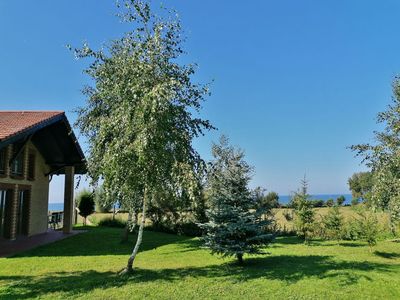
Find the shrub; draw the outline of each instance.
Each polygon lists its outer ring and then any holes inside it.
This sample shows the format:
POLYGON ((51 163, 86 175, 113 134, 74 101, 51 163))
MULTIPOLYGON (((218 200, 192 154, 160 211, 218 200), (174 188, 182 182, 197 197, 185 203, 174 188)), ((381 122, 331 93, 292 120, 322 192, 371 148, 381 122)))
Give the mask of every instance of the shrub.
POLYGON ((339 206, 341 206, 345 203, 346 199, 342 194, 341 196, 339 196, 336 200, 336 204, 339 206))
POLYGON ((293 218, 293 213, 289 210, 284 210, 283 213, 282 213, 285 218, 288 222, 291 222, 292 221, 294 217, 293 218))
POLYGON ((354 206, 358 205, 359 203, 359 199, 357 198, 353 198, 351 201, 351 205, 354 206))
POLYGON ((333 199, 328 199, 326 202, 326 206, 331 207, 333 207, 335 203, 333 199))
POLYGON ((78 194, 77 199, 78 207, 79 211, 79 215, 81 215, 84 219, 84 225, 86 225, 86 220, 88 216, 94 212, 94 200, 93 193, 87 190, 83 190, 78 194))
POLYGON ((313 206, 313 207, 317 208, 325 206, 324 205, 324 201, 322 200, 310 200, 313 206))
POLYGON ((107 227, 124 228, 126 227, 127 222, 123 220, 115 218, 116 219, 110 218, 104 218, 99 221, 98 226, 107 227))
POLYGON ((146 231, 147 230, 166 233, 173 234, 183 235, 191 237, 199 237, 203 235, 203 231, 201 229, 196 223, 192 222, 188 221, 190 222, 184 222, 175 224, 163 222, 159 223, 153 223, 153 224, 146 227, 146 231))
POLYGON ((355 241, 361 239, 362 234, 360 230, 359 223, 357 220, 350 220, 346 222, 345 222, 343 226, 342 233, 342 239, 347 240, 355 241))

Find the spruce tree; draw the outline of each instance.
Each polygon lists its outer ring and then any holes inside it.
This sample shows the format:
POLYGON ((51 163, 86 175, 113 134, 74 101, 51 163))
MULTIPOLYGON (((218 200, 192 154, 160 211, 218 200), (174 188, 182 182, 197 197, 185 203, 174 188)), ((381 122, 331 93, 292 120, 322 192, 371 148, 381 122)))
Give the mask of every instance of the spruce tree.
POLYGON ((328 213, 323 219, 323 223, 324 225, 326 238, 331 239, 340 240, 341 238, 344 219, 339 209, 339 206, 335 205, 329 209, 328 213))
POLYGON ((297 234, 300 238, 304 239, 305 242, 308 243, 314 228, 315 218, 315 214, 313 208, 313 204, 308 193, 308 183, 305 177, 301 182, 301 187, 299 191, 295 193, 291 201, 291 205, 294 209, 295 221, 295 226, 297 234))
POLYGON ((214 159, 209 165, 208 179, 207 181, 209 192, 209 202, 210 208, 207 213, 210 222, 200 225, 207 232, 203 238, 206 247, 210 249, 213 254, 217 254, 227 257, 233 256, 237 258, 239 263, 243 263, 243 254, 262 254, 261 249, 267 245, 273 238, 272 234, 266 232, 266 228, 270 224, 271 220, 262 220, 263 210, 256 207, 256 203, 248 187, 253 170, 244 159, 244 155, 243 151, 233 148, 226 137, 222 136, 219 144, 214 144, 212 148, 212 152, 214 159))

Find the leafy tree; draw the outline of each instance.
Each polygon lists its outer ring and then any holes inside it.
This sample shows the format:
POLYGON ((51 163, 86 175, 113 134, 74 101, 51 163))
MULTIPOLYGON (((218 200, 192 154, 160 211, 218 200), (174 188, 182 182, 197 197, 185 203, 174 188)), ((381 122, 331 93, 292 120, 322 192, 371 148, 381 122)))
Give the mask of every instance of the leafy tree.
POLYGON ((84 219, 84 220, 83 224, 86 225, 87 221, 87 217, 93 213, 94 211, 95 205, 93 193, 87 190, 82 190, 77 196, 77 201, 78 205, 79 213, 84 219))
POLYGON ((331 239, 335 239, 337 240, 341 239, 341 237, 343 226, 343 217, 341 213, 340 214, 339 205, 338 207, 337 205, 330 208, 327 215, 323 217, 323 222, 325 230, 326 236, 327 237, 331 239))
POLYGON ((336 199, 336 203, 338 206, 342 206, 345 202, 346 200, 345 196, 342 195, 340 196, 336 199))
POLYGON ((178 59, 183 53, 180 21, 172 14, 167 11, 164 18, 154 15, 149 4, 141 0, 130 0, 121 5, 121 18, 132 25, 133 29, 121 38, 112 41, 105 46, 105 50, 95 51, 86 44, 80 49, 75 49, 77 58, 88 58, 93 61, 86 70, 94 85, 85 87, 86 105, 78 110, 77 125, 88 141, 89 150, 88 165, 89 173, 94 182, 102 180, 106 193, 115 195, 122 206, 132 211, 141 206, 141 217, 137 240, 126 267, 121 273, 125 274, 133 271, 133 263, 141 245, 148 206, 161 192, 178 196, 185 192, 192 198, 198 187, 198 181, 204 165, 199 155, 192 145, 192 139, 213 128, 209 122, 198 117, 203 99, 208 93, 207 87, 193 82, 194 66, 178 64, 178 59))
POLYGON ((329 207, 333 207, 335 203, 333 199, 331 198, 326 201, 326 205, 329 207))
POLYGON ((280 207, 279 200, 279 196, 277 192, 271 191, 265 197, 265 203, 271 208, 278 208, 280 207))
POLYGON ((313 204, 308 193, 308 183, 305 177, 301 182, 301 187, 299 191, 294 193, 292 200, 294 210, 296 231, 299 237, 303 238, 306 243, 308 242, 310 238, 313 231, 315 219, 315 214, 313 208, 313 204))
POLYGON ((272 191, 267 194, 264 194, 266 190, 260 187, 257 187, 257 188, 253 190, 253 197, 257 204, 257 206, 266 210, 269 210, 273 208, 277 208, 280 206, 279 203, 279 195, 275 192, 272 191))
POLYGON ((370 203, 373 209, 381 208, 390 212, 392 232, 395 233, 395 229, 400 221, 400 125, 400 78, 396 77, 393 83, 393 91, 392 104, 388 106, 387 110, 378 114, 377 121, 386 127, 380 132, 375 132, 376 144, 362 144, 351 146, 352 150, 363 157, 363 161, 372 171, 373 175, 373 185, 371 191, 370 203))
POLYGON ((373 184, 373 174, 370 172, 358 172, 360 173, 355 173, 349 178, 348 183, 350 189, 352 193, 352 197, 354 198, 358 198, 364 201, 368 198, 372 190, 373 184))
POLYGON ((222 136, 219 144, 214 144, 212 148, 212 152, 214 159, 209 165, 208 178, 208 187, 210 192, 209 199, 210 208, 208 212, 209 222, 201 225, 207 232, 203 238, 206 247, 210 248, 212 253, 220 254, 224 257, 235 256, 239 263, 243 263, 243 254, 261 254, 261 248, 273 239, 272 234, 266 233, 265 228, 270 224, 270 220, 263 220, 262 215, 266 212, 261 209, 256 209, 256 203, 253 198, 248 186, 252 173, 252 169, 244 159, 244 153, 230 146, 226 137, 222 136))

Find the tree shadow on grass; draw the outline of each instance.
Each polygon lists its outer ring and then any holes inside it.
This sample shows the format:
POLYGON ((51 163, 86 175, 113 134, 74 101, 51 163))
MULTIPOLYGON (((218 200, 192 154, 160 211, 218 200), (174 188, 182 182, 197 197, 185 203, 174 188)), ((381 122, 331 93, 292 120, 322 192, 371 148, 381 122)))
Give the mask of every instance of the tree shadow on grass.
MULTIPOLYGON (((129 235, 129 241, 121 243, 122 230, 115 228, 94 228, 86 232, 46 245, 12 256, 13 258, 24 257, 34 257, 81 256, 119 255, 129 255, 132 251, 136 238, 135 234, 129 235)), ((191 238, 187 237, 170 234, 146 231, 143 236, 143 241, 140 250, 142 252, 155 249, 168 244, 185 243, 190 243, 191 238)))
POLYGON ((368 244, 365 243, 359 242, 343 242, 339 243, 340 246, 347 247, 357 248, 358 247, 364 247, 368 244))
POLYGON ((232 284, 255 279, 278 280, 291 284, 295 283, 300 280, 312 277, 319 279, 332 278, 336 280, 338 285, 349 285, 357 283, 361 279, 372 280, 366 272, 375 271, 387 273, 394 271, 395 266, 380 263, 336 261, 329 256, 306 256, 283 255, 246 259, 245 265, 240 266, 232 262, 201 267, 191 267, 168 269, 136 269, 131 276, 121 277, 113 273, 92 271, 69 273, 64 272, 52 273, 42 277, 26 276, 0 276, 0 282, 3 288, 0 292, 0 298, 21 299, 40 297, 58 292, 63 292, 63 296, 70 297, 91 292, 96 289, 116 288, 126 285, 132 285, 132 290, 136 289, 134 284, 154 282, 161 283, 165 282, 169 283, 182 282, 187 278, 208 278, 212 280, 223 280, 232 284))
POLYGON ((400 258, 400 253, 391 252, 387 252, 375 251, 374 254, 380 257, 387 259, 395 259, 400 258))

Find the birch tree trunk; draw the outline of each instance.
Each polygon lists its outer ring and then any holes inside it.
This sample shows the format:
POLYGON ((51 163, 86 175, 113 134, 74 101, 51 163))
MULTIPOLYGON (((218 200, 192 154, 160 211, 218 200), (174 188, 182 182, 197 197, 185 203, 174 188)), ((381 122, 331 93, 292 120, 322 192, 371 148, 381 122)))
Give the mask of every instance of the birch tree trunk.
POLYGON ((142 215, 141 222, 139 228, 137 240, 134 248, 131 255, 128 260, 127 267, 120 273, 121 275, 128 274, 133 272, 133 264, 137 254, 139 250, 139 248, 142 242, 143 232, 145 223, 146 215, 146 204, 147 198, 146 191, 145 189, 143 200, 142 215))

